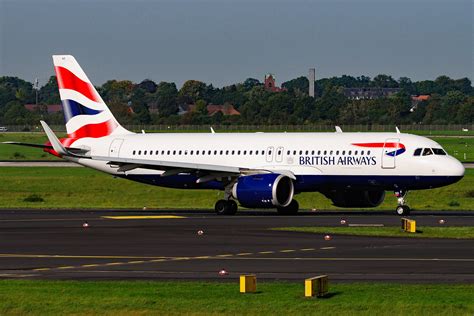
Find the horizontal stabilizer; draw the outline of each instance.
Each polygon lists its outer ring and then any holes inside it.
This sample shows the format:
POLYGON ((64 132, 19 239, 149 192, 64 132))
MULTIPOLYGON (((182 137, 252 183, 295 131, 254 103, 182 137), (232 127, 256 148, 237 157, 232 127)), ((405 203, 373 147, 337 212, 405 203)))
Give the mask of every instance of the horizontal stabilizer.
POLYGON ((8 141, 4 142, 1 143, 5 144, 17 145, 21 146, 32 147, 46 149, 52 149, 54 148, 50 145, 35 144, 29 143, 17 142, 11 141, 8 141))

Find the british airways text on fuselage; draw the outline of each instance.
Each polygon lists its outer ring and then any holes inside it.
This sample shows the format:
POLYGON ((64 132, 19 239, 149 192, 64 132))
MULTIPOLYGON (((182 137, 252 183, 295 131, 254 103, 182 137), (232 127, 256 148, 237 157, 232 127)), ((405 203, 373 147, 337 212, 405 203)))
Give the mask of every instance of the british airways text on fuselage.
POLYGON ((376 165, 376 161, 375 156, 364 156, 360 157, 352 156, 344 156, 340 157, 328 156, 299 156, 299 165, 318 165, 322 166, 329 165, 339 165, 343 166, 348 165, 376 165))

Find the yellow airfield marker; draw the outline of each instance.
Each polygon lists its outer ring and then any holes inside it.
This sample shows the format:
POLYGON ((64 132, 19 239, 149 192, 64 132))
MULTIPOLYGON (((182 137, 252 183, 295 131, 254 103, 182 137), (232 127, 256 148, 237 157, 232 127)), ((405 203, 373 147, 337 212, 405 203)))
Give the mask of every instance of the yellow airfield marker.
POLYGON ((133 220, 152 219, 178 219, 187 218, 183 216, 165 215, 157 215, 155 216, 102 216, 102 218, 118 220, 133 220))

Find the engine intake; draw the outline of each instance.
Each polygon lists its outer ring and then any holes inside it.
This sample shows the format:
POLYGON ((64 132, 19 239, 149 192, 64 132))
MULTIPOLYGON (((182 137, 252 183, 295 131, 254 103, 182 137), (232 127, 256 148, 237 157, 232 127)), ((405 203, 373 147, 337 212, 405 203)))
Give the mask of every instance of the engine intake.
POLYGON ((237 182, 233 187, 232 193, 233 197, 239 201, 242 206, 250 208, 262 208, 285 207, 291 203, 294 193, 294 187, 293 182, 288 176, 272 173, 270 174, 260 174, 240 177, 237 182))
POLYGON ((385 191, 381 190, 331 190, 333 191, 323 192, 325 196, 332 200, 333 205, 340 207, 376 207, 380 205, 384 200, 385 196, 385 191))

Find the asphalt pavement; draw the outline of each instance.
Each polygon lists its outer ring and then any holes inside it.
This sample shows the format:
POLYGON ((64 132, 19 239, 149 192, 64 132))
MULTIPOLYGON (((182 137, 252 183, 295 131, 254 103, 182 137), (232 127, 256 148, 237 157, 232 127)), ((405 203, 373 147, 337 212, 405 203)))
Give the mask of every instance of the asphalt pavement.
MULTIPOLYGON (((341 219, 346 220, 346 224, 400 226, 400 218, 389 213, 337 212, 305 212, 299 216, 276 216, 270 212, 248 211, 236 216, 218 216, 209 211, 154 211, 92 210, 88 211, 68 210, 53 211, 39 210, 2 210, 0 214, 0 278, 57 279, 112 279, 116 280, 133 279, 170 279, 203 280, 224 279, 235 280, 240 274, 255 273, 259 279, 300 281, 305 278, 321 274, 328 274, 332 280, 348 282, 355 281, 435 282, 474 283, 474 240, 459 239, 391 238, 332 235, 330 240, 325 240, 325 234, 317 234, 277 231, 269 228, 292 226, 341 226, 341 219)), ((418 225, 439 226, 439 220, 444 219, 444 226, 474 226, 474 216, 469 212, 418 212, 412 218, 417 220, 418 225)))

